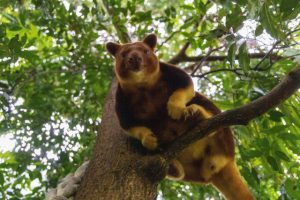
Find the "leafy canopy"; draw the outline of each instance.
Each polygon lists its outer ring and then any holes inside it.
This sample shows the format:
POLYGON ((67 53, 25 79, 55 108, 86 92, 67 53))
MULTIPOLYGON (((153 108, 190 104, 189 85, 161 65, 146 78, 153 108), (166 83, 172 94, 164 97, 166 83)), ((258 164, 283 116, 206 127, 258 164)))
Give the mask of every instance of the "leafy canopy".
MULTIPOLYGON (((184 44, 189 43, 186 53, 190 60, 181 57, 178 65, 192 74, 199 90, 208 96, 224 110, 238 107, 267 93, 299 60, 300 49, 299 44, 300 37, 299 24, 300 0, 234 0, 197 0, 145 1, 135 0, 127 1, 85 0, 81 1, 59 0, 44 1, 36 0, 0 0, 0 136, 9 135, 15 143, 13 149, 0 151, 0 199, 43 199, 45 190, 50 187, 55 187, 58 180, 76 169, 91 152, 95 139, 97 127, 101 121, 102 104, 112 77, 113 61, 105 51, 104 44, 109 41, 126 41, 128 35, 134 40, 143 38, 145 34, 155 32, 159 37, 158 55, 166 61, 178 53, 184 44), (218 58, 213 60, 211 56, 218 58)), ((247 126, 234 126, 237 148, 237 160, 243 176, 249 184, 255 195, 261 199, 300 199, 299 163, 300 127, 300 96, 299 92, 280 106, 255 120, 247 126)), ((212 187, 164 181, 160 185, 159 195, 165 199, 201 199, 220 196, 212 187)))

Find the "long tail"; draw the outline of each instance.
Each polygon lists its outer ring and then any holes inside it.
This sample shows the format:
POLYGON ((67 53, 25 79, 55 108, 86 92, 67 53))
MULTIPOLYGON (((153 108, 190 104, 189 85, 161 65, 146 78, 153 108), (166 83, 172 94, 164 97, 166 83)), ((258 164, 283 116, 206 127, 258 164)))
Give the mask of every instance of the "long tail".
POLYGON ((178 160, 174 159, 174 161, 173 159, 169 165, 169 167, 166 178, 170 180, 179 181, 177 180, 182 180, 185 175, 184 169, 182 165, 178 160))
POLYGON ((213 176, 212 179, 212 184, 224 195, 227 200, 253 200, 255 199, 244 182, 243 181, 239 171, 236 165, 233 161, 231 161, 218 173, 213 176))

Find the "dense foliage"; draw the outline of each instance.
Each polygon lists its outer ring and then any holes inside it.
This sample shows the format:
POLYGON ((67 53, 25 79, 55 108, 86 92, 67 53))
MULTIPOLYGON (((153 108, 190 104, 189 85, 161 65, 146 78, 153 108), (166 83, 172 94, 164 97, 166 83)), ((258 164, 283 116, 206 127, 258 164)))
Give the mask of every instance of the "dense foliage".
MULTIPOLYGON (((296 0, 213 0, 194 0, 148 1, 132 0, 126 1, 72 0, 0 0, 0 139, 8 135, 15 143, 13 150, 0 151, 0 199, 43 199, 45 190, 50 187, 55 187, 58 180, 76 169, 91 153, 96 134, 97 127, 101 122, 102 105, 112 77, 113 61, 105 51, 104 43, 108 41, 125 41, 129 37, 133 40, 140 39, 148 33, 155 32, 160 40, 157 53, 164 61, 172 58, 188 42, 188 47, 185 54, 179 58, 178 65, 192 74, 199 90, 208 96, 223 110, 235 108, 263 95, 277 84, 281 78, 291 70, 300 59, 300 1, 296 0)), ((256 119, 247 126, 234 126, 237 149, 237 160, 243 176, 258 199, 300 199, 300 148, 300 92, 272 111, 256 119)), ((203 199, 207 197, 219 197, 218 193, 211 187, 167 181, 163 181, 160 186, 160 196, 164 199, 203 199)))

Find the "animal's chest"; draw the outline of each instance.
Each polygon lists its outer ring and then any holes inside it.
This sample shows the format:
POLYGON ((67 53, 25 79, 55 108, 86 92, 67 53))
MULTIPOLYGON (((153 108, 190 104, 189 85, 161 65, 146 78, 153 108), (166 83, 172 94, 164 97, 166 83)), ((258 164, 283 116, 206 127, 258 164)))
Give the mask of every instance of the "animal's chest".
POLYGON ((160 118, 164 115, 166 114, 166 107, 168 99, 169 94, 168 90, 162 87, 151 90, 141 90, 131 97, 131 106, 133 109, 133 116, 135 119, 142 120, 154 120, 160 118))

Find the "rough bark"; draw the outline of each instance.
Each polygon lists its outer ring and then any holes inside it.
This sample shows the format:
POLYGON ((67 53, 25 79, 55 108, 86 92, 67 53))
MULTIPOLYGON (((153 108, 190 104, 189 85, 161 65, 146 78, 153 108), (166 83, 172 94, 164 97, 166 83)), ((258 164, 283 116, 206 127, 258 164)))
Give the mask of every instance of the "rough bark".
MULTIPOLYGON (((134 199, 139 200, 152 200, 156 198, 157 192, 157 182, 144 177, 142 166, 147 166, 147 160, 145 160, 145 152, 139 150, 139 144, 136 144, 127 137, 120 127, 114 108, 115 101, 116 79, 112 83, 110 91, 106 98, 101 125, 97 138, 94 153, 82 182, 76 196, 76 200, 129 200, 134 199)), ((155 173, 155 166, 152 171, 155 173)))

